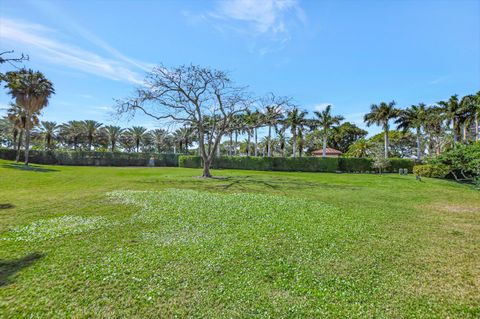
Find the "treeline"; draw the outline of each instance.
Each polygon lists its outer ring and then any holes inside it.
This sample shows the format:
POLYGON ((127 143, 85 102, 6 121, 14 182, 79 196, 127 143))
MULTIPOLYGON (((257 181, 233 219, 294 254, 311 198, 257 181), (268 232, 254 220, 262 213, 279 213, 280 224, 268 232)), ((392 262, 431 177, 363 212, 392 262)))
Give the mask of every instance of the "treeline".
MULTIPOLYGON (((327 106, 322 112, 313 112, 313 117, 307 117, 308 113, 295 107, 288 111, 278 108, 250 111, 236 115, 218 149, 218 155, 277 156, 283 157, 309 155, 311 152, 328 146, 339 150, 349 157, 373 157, 382 144, 388 151, 384 156, 421 158, 425 155, 438 155, 460 143, 464 144, 478 140, 478 103, 480 93, 460 98, 456 96, 428 107, 422 103, 402 109, 395 108, 394 102, 371 106, 371 112, 365 115, 365 121, 368 125, 377 124, 382 126, 385 131, 368 139, 365 138, 368 132, 349 122, 342 122, 344 117, 331 115, 331 106, 327 106), (267 134, 259 139, 259 129, 267 129, 267 134), (390 130, 389 121, 395 121, 397 130, 390 130)), ((49 121, 40 121, 38 114, 33 114, 31 120, 33 129, 31 133, 33 149, 50 150, 56 149, 137 152, 180 153, 195 153, 197 134, 195 127, 183 127, 171 132, 161 128, 150 130, 141 126, 134 126, 130 128, 103 124, 93 120, 71 121, 61 124, 49 121)), ((0 143, 4 146, 16 149, 19 154, 23 143, 26 123, 25 112, 19 105, 12 104, 5 117, 0 119, 0 143)))
MULTIPOLYGON (((186 152, 187 146, 192 144, 191 137, 192 133, 186 128, 182 128, 170 133, 166 130, 162 129, 149 130, 141 126, 135 126, 128 128, 112 125, 105 125, 94 120, 72 121, 61 124, 49 121, 39 121, 35 115, 32 120, 34 128, 31 133, 33 149, 44 150, 63 150, 88 151, 137 152, 180 153, 186 152)), ((13 104, 9 109, 6 117, 0 119, 0 141, 3 146, 20 150, 22 146, 25 120, 21 109, 13 104)))
POLYGON ((367 126, 376 125, 382 127, 382 134, 366 139, 367 132, 350 122, 344 122, 344 116, 332 114, 332 106, 328 105, 322 110, 310 114, 293 102, 293 98, 269 94, 260 98, 252 97, 243 86, 236 85, 226 72, 193 65, 185 65, 174 68, 156 67, 146 75, 145 86, 138 87, 133 96, 117 100, 116 109, 121 114, 140 112, 157 121, 160 125, 174 122, 178 129, 171 133, 162 128, 150 130, 140 126, 128 128, 103 124, 93 120, 73 121, 61 124, 40 120, 40 115, 55 91, 52 83, 39 71, 20 69, 0 75, 0 80, 13 100, 6 117, 0 119, 0 146, 6 146, 17 151, 17 159, 23 147, 27 165, 30 147, 43 150, 87 150, 121 152, 155 152, 191 153, 199 155, 203 162, 203 177, 212 177, 208 169, 215 158, 224 155, 238 155, 272 157, 300 157, 320 148, 325 158, 327 147, 333 147, 351 157, 372 158, 377 169, 385 167, 390 156, 411 157, 421 160, 424 156, 433 157, 451 149, 456 149, 458 144, 468 144, 479 139, 480 92, 460 98, 455 95, 446 100, 428 106, 422 103, 399 109, 395 102, 374 104, 363 118, 367 126), (390 129, 393 122, 397 130, 390 129))

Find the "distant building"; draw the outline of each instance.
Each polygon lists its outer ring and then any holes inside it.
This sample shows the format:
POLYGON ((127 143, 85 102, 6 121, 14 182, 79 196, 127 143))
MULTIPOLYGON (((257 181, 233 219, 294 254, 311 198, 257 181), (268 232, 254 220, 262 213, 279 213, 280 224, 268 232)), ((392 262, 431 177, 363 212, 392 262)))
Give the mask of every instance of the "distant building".
MULTIPOLYGON (((331 148, 326 147, 326 157, 335 157, 335 158, 339 157, 343 154, 341 151, 331 148)), ((316 150, 312 152, 312 156, 317 157, 322 157, 323 155, 323 149, 319 149, 321 150, 316 150)))

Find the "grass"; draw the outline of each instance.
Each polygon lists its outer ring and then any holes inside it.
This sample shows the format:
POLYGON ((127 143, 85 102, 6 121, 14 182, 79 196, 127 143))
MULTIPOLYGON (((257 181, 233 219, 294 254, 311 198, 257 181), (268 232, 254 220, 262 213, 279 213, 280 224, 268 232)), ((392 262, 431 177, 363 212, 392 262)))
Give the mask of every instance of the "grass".
POLYGON ((196 317, 217 318, 232 317, 413 318, 479 318, 480 309, 480 193, 466 186, 443 180, 426 179, 419 183, 411 176, 268 172, 223 170, 212 172, 222 178, 209 180, 199 179, 200 170, 175 168, 116 168, 47 166, 33 165, 28 170, 6 161, 0 161, 0 310, 4 317, 139 317, 196 317))

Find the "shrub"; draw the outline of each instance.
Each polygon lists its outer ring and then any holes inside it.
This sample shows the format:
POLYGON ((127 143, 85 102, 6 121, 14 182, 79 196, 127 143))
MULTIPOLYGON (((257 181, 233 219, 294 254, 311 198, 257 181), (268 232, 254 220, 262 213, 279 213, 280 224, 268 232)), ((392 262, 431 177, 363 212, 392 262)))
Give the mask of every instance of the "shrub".
POLYGON ((366 158, 339 158, 339 170, 345 172, 370 172, 372 169, 372 163, 373 163, 372 159, 366 158))
POLYGON ((388 159, 387 171, 390 172, 398 172, 399 168, 407 169, 411 173, 415 164, 414 160, 410 159, 396 158, 392 158, 388 159))
POLYGON ((273 158, 273 170, 278 171, 293 171, 316 172, 334 172, 338 171, 338 158, 329 158, 307 157, 303 157, 301 158, 273 158))
MULTIPOLYGON (((56 151, 30 150, 30 162, 40 164, 74 165, 79 166, 147 166, 151 156, 155 157, 155 166, 178 166, 178 154, 135 153, 83 151, 56 151)), ((0 149, 0 158, 10 160, 14 160, 16 154, 15 150, 9 149, 0 149)), ((20 160, 23 161, 23 152, 21 152, 20 160)))
POLYGON ((458 148, 447 151, 428 161, 429 164, 440 164, 449 166, 451 170, 451 175, 457 180, 474 181, 480 177, 480 142, 477 142, 470 145, 457 145, 458 148))
POLYGON ((222 156, 214 159, 214 168, 232 169, 261 170, 273 170, 273 158, 265 157, 259 157, 237 156, 222 156))
POLYGON ((450 169, 448 166, 439 164, 425 164, 423 165, 415 165, 413 168, 413 173, 420 176, 424 177, 439 178, 443 178, 447 176, 450 171, 450 169))
MULTIPOLYGON (((222 156, 224 157, 215 158, 212 167, 219 169, 240 169, 261 170, 265 171, 269 170, 278 171, 294 171, 317 172, 333 172, 338 171, 338 158, 321 158, 309 157, 297 158, 265 157, 222 156)), ((201 158, 198 156, 180 156, 179 161, 179 166, 184 167, 197 168, 201 167, 201 158)))
POLYGON ((200 156, 189 156, 183 155, 179 157, 178 162, 178 166, 182 167, 191 168, 198 168, 202 167, 202 161, 200 156))

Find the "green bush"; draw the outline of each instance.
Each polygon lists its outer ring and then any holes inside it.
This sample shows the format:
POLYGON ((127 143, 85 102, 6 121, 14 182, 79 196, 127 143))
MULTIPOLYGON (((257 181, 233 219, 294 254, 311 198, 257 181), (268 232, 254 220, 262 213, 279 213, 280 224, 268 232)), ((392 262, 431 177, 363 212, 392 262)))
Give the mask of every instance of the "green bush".
MULTIPOLYGON (((147 166, 152 155, 155 160, 155 166, 178 166, 178 154, 135 153, 111 152, 74 151, 56 151, 30 150, 29 159, 30 163, 45 164, 70 165, 83 166, 147 166)), ((16 155, 15 149, 4 149, 0 148, 0 159, 14 160, 16 155)), ((20 155, 20 161, 24 160, 23 150, 20 155)))
POLYGON ((339 170, 345 172, 368 172, 372 171, 372 163, 373 163, 372 159, 368 158, 339 158, 339 170))
POLYGON ((454 149, 447 151, 432 159, 428 159, 428 164, 440 164, 449 166, 451 170, 451 176, 458 180, 472 181, 477 182, 480 177, 480 141, 469 145, 459 145, 454 149))
POLYGON ((399 171, 399 169, 408 169, 408 172, 412 172, 415 164, 414 160, 410 159, 396 158, 390 158, 389 160, 388 158, 389 164, 387 167, 387 172, 390 172, 395 173, 399 171))
POLYGON ((448 166, 439 164, 425 164, 423 165, 415 165, 413 168, 413 173, 420 176, 424 177, 439 178, 445 178, 448 174, 450 172, 450 168, 448 166))
POLYGON ((179 167, 194 168, 198 168, 202 167, 202 161, 200 156, 193 156, 183 155, 179 157, 178 161, 178 165, 179 167))
POLYGON ((334 172, 338 171, 338 158, 329 158, 307 157, 303 157, 301 158, 273 158, 273 170, 278 171, 292 171, 315 172, 334 172))
MULTIPOLYGON (((222 169, 240 169, 261 170, 266 171, 270 170, 277 171, 294 171, 317 172, 333 172, 338 171, 338 158, 322 158, 310 157, 296 158, 264 157, 223 156, 215 159, 212 165, 213 168, 222 169)), ((179 161, 179 166, 182 167, 197 168, 201 167, 201 158, 198 156, 180 156, 179 161)))
POLYGON ((235 169, 258 170, 273 170, 273 158, 263 157, 236 156, 223 156, 215 159, 214 160, 213 168, 230 169, 235 169))

